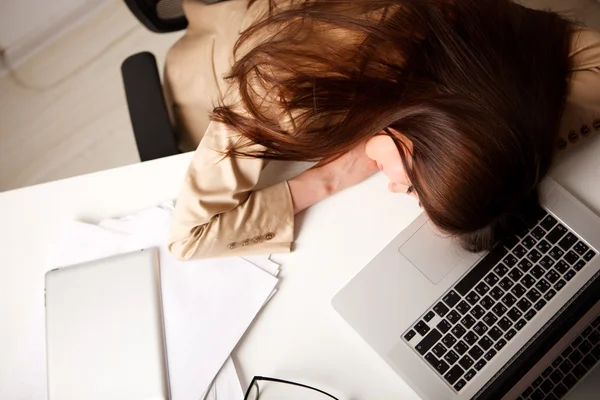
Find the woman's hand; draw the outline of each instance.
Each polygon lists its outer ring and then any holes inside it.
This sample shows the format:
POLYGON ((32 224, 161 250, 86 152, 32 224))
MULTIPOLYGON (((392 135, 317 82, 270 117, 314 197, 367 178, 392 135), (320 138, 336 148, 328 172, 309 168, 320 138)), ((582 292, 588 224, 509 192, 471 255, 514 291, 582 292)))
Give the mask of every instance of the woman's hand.
POLYGON ((366 155, 365 148, 364 142, 334 161, 321 167, 313 168, 288 181, 292 197, 294 208, 294 212, 297 213, 307 208, 325 198, 331 195, 361 182, 375 173, 378 169, 376 162, 372 160, 366 155))

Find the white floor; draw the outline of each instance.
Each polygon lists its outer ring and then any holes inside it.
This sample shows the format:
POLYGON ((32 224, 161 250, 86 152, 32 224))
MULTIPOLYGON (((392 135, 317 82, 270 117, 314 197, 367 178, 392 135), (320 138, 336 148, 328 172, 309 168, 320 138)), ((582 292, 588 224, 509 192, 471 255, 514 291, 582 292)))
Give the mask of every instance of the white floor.
POLYGON ((151 51, 157 58, 160 70, 168 49, 183 33, 157 34, 147 31, 132 15, 121 0, 114 0, 83 23, 55 41, 14 71, 0 78, 0 191, 7 190, 139 162, 129 118, 120 72, 120 65, 125 58, 139 51, 151 51))

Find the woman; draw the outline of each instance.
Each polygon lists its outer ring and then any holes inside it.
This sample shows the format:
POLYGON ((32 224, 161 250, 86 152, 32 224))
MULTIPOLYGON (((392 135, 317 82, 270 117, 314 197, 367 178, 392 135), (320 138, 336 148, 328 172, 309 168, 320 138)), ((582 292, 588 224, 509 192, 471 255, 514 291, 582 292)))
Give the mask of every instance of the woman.
MULTIPOLYGON (((289 251, 293 238, 294 214, 336 192, 360 182, 381 168, 390 180, 390 191, 413 193, 433 222, 443 231, 458 237, 468 250, 487 250, 515 227, 513 222, 539 203, 538 186, 551 164, 555 152, 600 129, 600 33, 571 24, 556 14, 528 9, 505 0, 385 0, 320 1, 306 2, 251 0, 247 13, 239 1, 232 7, 241 12, 228 17, 244 31, 235 47, 236 59, 223 85, 215 84, 220 100, 190 166, 177 205, 169 249, 181 259, 289 251), (290 180, 261 190, 253 190, 266 163, 273 159, 292 161, 320 161, 319 165, 290 180)), ((177 86, 178 72, 167 59, 167 75, 178 110, 179 122, 201 117, 194 107, 181 111, 193 81, 192 77, 177 86)), ((173 50, 168 57, 184 59, 185 44, 173 50)))

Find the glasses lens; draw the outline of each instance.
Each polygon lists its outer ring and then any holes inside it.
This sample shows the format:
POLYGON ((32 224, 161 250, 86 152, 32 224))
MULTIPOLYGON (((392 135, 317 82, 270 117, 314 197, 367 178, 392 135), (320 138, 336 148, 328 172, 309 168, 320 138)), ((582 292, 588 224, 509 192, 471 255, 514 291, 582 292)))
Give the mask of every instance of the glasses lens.
POLYGON ((313 400, 332 400, 330 397, 319 392, 311 389, 283 383, 267 381, 260 381, 257 388, 256 384, 251 387, 247 399, 250 400, 313 400))

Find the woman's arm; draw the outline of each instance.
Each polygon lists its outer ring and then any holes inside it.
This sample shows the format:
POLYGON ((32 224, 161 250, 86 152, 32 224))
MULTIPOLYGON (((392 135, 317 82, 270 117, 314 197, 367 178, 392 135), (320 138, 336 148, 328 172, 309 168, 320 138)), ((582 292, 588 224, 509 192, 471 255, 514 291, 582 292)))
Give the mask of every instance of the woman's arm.
POLYGON ((237 140, 237 136, 219 123, 211 123, 195 154, 186 174, 182 189, 178 198, 169 240, 169 249, 179 259, 205 258, 241 255, 289 252, 293 237, 294 214, 291 194, 286 181, 258 191, 253 191, 265 163, 262 159, 224 157, 223 153, 233 141, 237 140))

